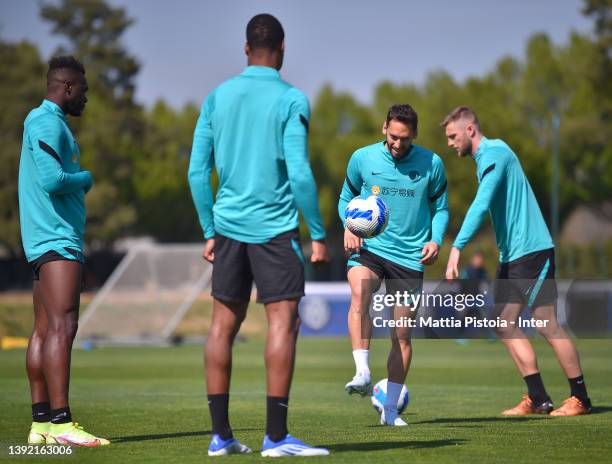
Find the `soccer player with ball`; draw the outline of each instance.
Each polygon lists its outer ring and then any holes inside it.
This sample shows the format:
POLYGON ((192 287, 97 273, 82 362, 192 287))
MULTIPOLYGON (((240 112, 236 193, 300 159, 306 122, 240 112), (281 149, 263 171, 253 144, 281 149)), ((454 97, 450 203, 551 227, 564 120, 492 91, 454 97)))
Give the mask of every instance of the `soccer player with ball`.
MULTIPOLYGON (((357 373, 344 389, 350 394, 358 393, 363 396, 371 394, 372 386, 368 359, 371 330, 369 307, 371 296, 385 279, 387 293, 408 291, 419 292, 422 284, 424 266, 435 262, 448 222, 447 184, 443 162, 439 156, 424 148, 413 144, 418 128, 418 115, 409 104, 391 106, 382 129, 385 140, 359 149, 351 156, 338 206, 341 219, 347 226, 355 216, 347 206, 355 197, 367 198, 376 212, 380 215, 382 223, 386 221, 384 209, 388 206, 388 226, 376 222, 373 229, 345 228, 344 247, 349 254, 347 275, 351 290, 351 303, 348 314, 348 326, 357 373), (364 238, 373 233, 379 235, 364 238)), ((412 351, 409 328, 393 328, 391 332, 391 347, 388 359, 387 395, 380 423, 393 426, 407 425, 398 415, 397 404, 410 364, 412 351)), ((406 306, 396 306, 394 310, 394 318, 414 314, 406 306)))
POLYGON ((458 268, 461 251, 477 232, 486 214, 490 212, 500 255, 500 262, 495 289, 496 308, 503 319, 509 321, 508 327, 497 330, 525 381, 528 392, 517 406, 501 413, 507 416, 521 416, 529 414, 549 414, 553 416, 574 416, 589 413, 591 408, 577 351, 572 341, 557 321, 555 310, 557 291, 555 280, 554 245, 530 185, 514 152, 502 140, 483 137, 477 115, 469 107, 459 107, 448 114, 442 123, 449 147, 455 148, 460 157, 470 156, 475 160, 479 185, 476 196, 469 209, 453 245, 447 265, 446 276, 450 281, 458 276, 458 268), (537 326, 538 332, 544 336, 553 349, 559 362, 569 381, 571 393, 560 408, 553 410, 553 404, 545 389, 539 370, 535 353, 531 344, 516 322, 524 306, 530 309, 534 318, 545 323, 537 326))

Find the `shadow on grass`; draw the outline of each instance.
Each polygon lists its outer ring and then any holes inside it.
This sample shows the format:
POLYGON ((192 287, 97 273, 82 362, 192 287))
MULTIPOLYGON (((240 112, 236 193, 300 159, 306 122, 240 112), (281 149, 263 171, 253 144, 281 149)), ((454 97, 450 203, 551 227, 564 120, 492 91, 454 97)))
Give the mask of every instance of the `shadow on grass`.
POLYGON ((447 439, 443 440, 417 440, 395 441, 371 442, 346 443, 319 445, 328 449, 333 452, 371 451, 376 451, 396 449, 422 449, 461 445, 468 440, 460 439, 447 439))
POLYGON ((195 431, 191 432, 182 432, 162 434, 140 435, 109 438, 112 444, 113 443, 137 442, 141 441, 158 440, 178 438, 187 437, 195 437, 208 436, 213 433, 210 431, 195 431))
MULTIPOLYGON (((112 444, 113 443, 137 442, 141 441, 158 440, 189 437, 203 437, 212 435, 212 431, 208 430, 204 431, 182 432, 163 434, 140 435, 109 438, 112 444)), ((262 430, 264 429, 248 428, 243 428, 241 429, 234 429, 233 432, 254 431, 262 430)))
POLYGON ((476 423, 499 422, 523 422, 548 419, 548 416, 544 415, 534 415, 530 416, 510 417, 476 417, 454 418, 439 418, 410 423, 413 424, 442 424, 465 423, 476 423))
POLYGON ((608 406, 594 406, 593 405, 591 414, 599 414, 603 413, 612 412, 612 407, 608 406))
MULTIPOLYGON (((125 437, 120 437, 108 438, 113 443, 127 443, 133 441, 163 440, 170 438, 199 437, 204 437, 212 435, 212 430, 201 430, 196 432, 187 432, 165 433, 161 433, 154 435, 132 435, 125 437)), ((264 429, 233 429, 234 432, 252 432, 264 429)))
MULTIPOLYGON (((411 424, 436 424, 469 423, 496 422, 521 422, 537 420, 556 419, 555 417, 550 417, 547 415, 529 415, 531 416, 509 417, 483 417, 449 418, 439 418, 415 422, 411 422, 411 424)), ((612 412, 612 407, 608 406, 593 406, 591 414, 602 414, 612 412)))

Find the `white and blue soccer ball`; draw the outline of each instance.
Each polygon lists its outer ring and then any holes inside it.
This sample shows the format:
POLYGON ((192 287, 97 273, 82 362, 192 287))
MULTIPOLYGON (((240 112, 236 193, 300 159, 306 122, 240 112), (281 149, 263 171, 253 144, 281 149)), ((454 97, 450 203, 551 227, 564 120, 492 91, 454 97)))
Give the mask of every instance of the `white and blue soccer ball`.
POLYGON ((388 223, 389 217, 389 211, 387 206, 382 199, 375 195, 372 195, 367 198, 355 197, 348 204, 345 210, 345 225, 355 235, 362 238, 368 238, 373 237, 383 232, 388 223))
MULTIPOLYGON (((381 380, 374 386, 373 390, 373 394, 371 397, 371 401, 375 410, 379 413, 382 413, 386 401, 387 383, 387 378, 381 380)), ((397 406, 398 414, 401 414, 405 410, 409 403, 409 393, 406 385, 403 385, 398 401, 397 406)))

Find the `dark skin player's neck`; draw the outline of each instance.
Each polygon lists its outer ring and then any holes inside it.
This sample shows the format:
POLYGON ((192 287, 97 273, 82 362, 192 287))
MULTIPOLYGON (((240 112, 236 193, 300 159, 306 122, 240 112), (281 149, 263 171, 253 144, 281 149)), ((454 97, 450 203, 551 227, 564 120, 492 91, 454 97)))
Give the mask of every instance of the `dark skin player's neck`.
POLYGON ((270 67, 280 71, 282 64, 282 55, 280 50, 272 51, 265 49, 257 49, 251 50, 248 55, 247 66, 259 66, 270 67))
POLYGON ((66 113, 65 102, 61 97, 54 92, 51 92, 49 90, 44 98, 56 104, 61 108, 64 113, 66 113))

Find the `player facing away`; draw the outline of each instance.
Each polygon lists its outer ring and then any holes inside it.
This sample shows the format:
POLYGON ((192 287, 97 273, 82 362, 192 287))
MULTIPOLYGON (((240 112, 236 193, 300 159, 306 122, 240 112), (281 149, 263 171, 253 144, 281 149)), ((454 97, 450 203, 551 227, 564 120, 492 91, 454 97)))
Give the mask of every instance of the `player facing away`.
POLYGON ((33 290, 34 326, 27 349, 26 364, 31 393, 33 421, 28 439, 29 444, 62 444, 86 446, 108 445, 108 441, 88 433, 72 419, 69 403, 70 362, 72 345, 77 329, 81 285, 83 276, 83 239, 86 217, 84 196, 93 186, 91 173, 81 169, 79 148, 68 124, 67 115, 79 117, 84 109, 88 87, 83 66, 73 56, 62 56, 50 59, 47 75, 47 92, 42 104, 31 111, 25 119, 19 171, 18 189, 21 232, 25 255, 33 270, 33 290))
POLYGON ((450 280, 457 277, 461 251, 477 232, 486 214, 490 212, 500 255, 500 264, 497 275, 495 297, 496 308, 501 318, 509 322, 508 327, 498 329, 498 334, 508 349, 527 386, 528 393, 517 406, 502 412, 506 417, 538 413, 556 416, 574 416, 589 413, 591 408, 577 351, 573 343, 556 319, 556 306, 557 290, 555 280, 554 245, 530 185, 522 169, 519 159, 509 146, 499 139, 488 139, 482 135, 477 115, 469 107, 458 107, 442 121, 449 147, 456 149, 460 157, 470 156, 475 160, 479 185, 476 196, 469 209, 451 250, 445 277, 450 280), (568 379, 571 390, 570 396, 560 408, 553 410, 553 404, 545 389, 532 345, 516 322, 525 304, 529 308, 534 319, 546 321, 546 327, 536 328, 551 346, 568 379))
MULTIPOLYGON (((347 265, 347 276, 351 290, 351 303, 348 313, 348 325, 356 371, 355 377, 344 387, 349 394, 357 393, 363 396, 371 394, 372 386, 368 362, 370 338, 372 329, 369 314, 369 305, 372 292, 376 291, 384 278, 388 295, 406 291, 421 292, 424 266, 435 262, 448 223, 447 184, 443 162, 439 156, 428 150, 412 143, 417 136, 418 122, 417 112, 408 104, 392 106, 389 110, 382 130, 386 140, 359 149, 350 157, 346 178, 339 199, 338 210, 343 223, 345 209, 350 200, 357 196, 379 195, 389 207, 389 221, 385 230, 378 236, 363 240, 345 229, 344 236, 345 251, 351 253, 347 265)), ((388 425, 407 425, 397 414, 397 402, 410 365, 412 350, 409 328, 390 329, 391 347, 387 364, 388 372, 387 399, 380 423, 388 425)), ((416 315, 405 307, 394 307, 394 318, 416 315)))
POLYGON ((253 280, 257 288, 257 301, 265 305, 268 327, 265 361, 267 373, 267 421, 262 456, 308 456, 329 454, 327 450, 310 446, 289 435, 287 429, 288 400, 294 365, 299 324, 298 303, 304 292, 304 271, 298 231, 298 207, 306 220, 312 239, 312 263, 328 261, 325 233, 319 210, 316 187, 308 159, 309 104, 303 93, 280 78, 284 52, 284 31, 279 21, 271 15, 261 13, 250 20, 246 29, 247 42, 245 48, 249 66, 240 74, 226 81, 211 92, 205 100, 196 126, 189 170, 189 183, 206 241, 203 257, 213 263, 212 294, 214 299, 212 321, 205 348, 205 373, 213 433, 208 455, 251 452, 234 438, 228 416, 229 391, 233 341, 247 312, 253 280), (214 208, 210 176, 214 164, 219 180, 214 208))

